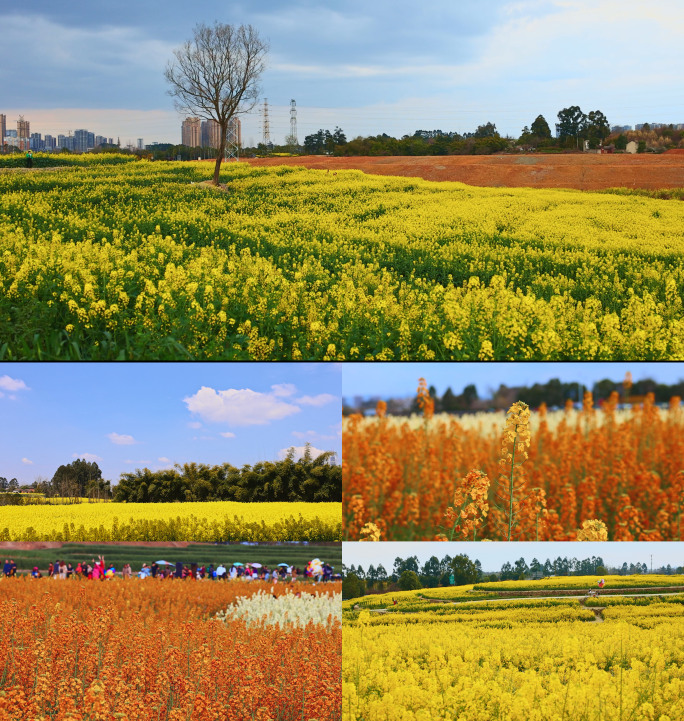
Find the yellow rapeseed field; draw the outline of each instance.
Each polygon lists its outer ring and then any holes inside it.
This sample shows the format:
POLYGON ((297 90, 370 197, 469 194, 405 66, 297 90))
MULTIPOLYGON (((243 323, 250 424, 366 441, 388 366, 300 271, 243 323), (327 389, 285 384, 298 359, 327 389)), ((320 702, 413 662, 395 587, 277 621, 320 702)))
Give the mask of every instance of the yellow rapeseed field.
POLYGON ((271 503, 195 502, 191 503, 125 503, 19 506, 3 507, 0 517, 0 541, 182 541, 213 542, 242 541, 341 541, 341 503, 271 503))
MULTIPOLYGON (((675 721, 684 717, 684 605, 681 596, 630 600, 612 599, 608 608, 601 608, 602 597, 582 607, 578 601, 563 601, 551 605, 542 601, 500 602, 451 606, 445 615, 443 603, 432 607, 436 610, 379 614, 363 610, 349 613, 352 602, 345 602, 343 677, 343 721, 492 721, 675 721)), ((393 594, 386 595, 390 607, 393 594)))
POLYGON ((0 173, 0 358, 162 358, 363 360, 368 359, 684 359, 684 323, 681 290, 684 285, 684 204, 636 196, 566 190, 485 188, 396 177, 367 176, 356 169, 334 173, 291 167, 253 168, 241 163, 226 165, 221 178, 229 187, 226 193, 193 184, 210 176, 208 164, 140 162, 115 165, 88 164, 55 171, 0 173))

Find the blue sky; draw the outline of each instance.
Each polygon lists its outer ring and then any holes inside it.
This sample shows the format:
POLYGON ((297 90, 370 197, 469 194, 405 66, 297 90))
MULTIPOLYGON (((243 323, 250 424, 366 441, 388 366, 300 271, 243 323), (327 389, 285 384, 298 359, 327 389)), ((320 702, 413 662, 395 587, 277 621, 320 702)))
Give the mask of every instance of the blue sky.
POLYGON ((425 363, 345 363, 342 384, 343 396, 350 401, 356 396, 368 397, 397 398, 415 395, 419 377, 424 377, 430 385, 434 385, 440 397, 449 385, 454 393, 460 394, 466 385, 475 384, 480 398, 492 397, 489 390, 496 390, 502 383, 509 387, 542 383, 557 377, 564 382, 579 382, 590 388, 594 382, 607 378, 617 382, 622 381, 627 371, 631 372, 633 381, 649 378, 661 383, 672 384, 684 380, 684 363, 667 362, 599 363, 578 362, 510 363, 425 363))
POLYGON ((80 458, 96 461, 107 479, 116 484, 121 473, 144 467, 156 469, 186 462, 217 464, 228 462, 236 466, 280 458, 290 446, 302 450, 308 440, 317 451, 335 451, 341 459, 341 368, 338 364, 182 363, 0 363, 0 476, 30 484, 39 476, 51 478, 59 466, 80 458))
POLYGON ((465 554, 472 560, 480 560, 484 571, 499 571, 505 562, 513 563, 523 556, 528 564, 536 557, 542 564, 547 558, 552 561, 559 557, 583 559, 599 556, 609 565, 621 565, 625 562, 646 564, 649 570, 652 562, 654 568, 670 565, 676 567, 684 565, 684 543, 676 542, 580 542, 507 542, 465 543, 423 542, 418 543, 396 542, 367 543, 361 542, 344 542, 343 547, 343 559, 345 566, 360 565, 367 571, 370 565, 382 564, 391 574, 395 558, 407 558, 416 555, 421 565, 432 556, 442 559, 447 554, 453 557, 459 554, 465 554))
MULTIPOLYGON (((659 0, 658 4, 632 0, 437 0, 423 4, 401 0, 289 0, 239 0, 192 3, 170 0, 163 3, 102 0, 96 6, 83 0, 60 3, 34 0, 26 3, 4 3, 0 11, 0 85, 3 89, 0 110, 13 128, 18 114, 24 114, 34 132, 54 134, 83 127, 106 136, 121 136, 122 144, 142 135, 146 141, 180 141, 180 121, 166 92, 163 70, 173 50, 189 38, 196 23, 252 24, 272 46, 261 92, 271 105, 271 138, 280 143, 289 131, 289 101, 297 99, 299 139, 321 127, 340 125, 349 137, 387 132, 399 136, 421 129, 468 131, 490 120, 501 132, 516 135, 541 112, 553 128, 558 110, 576 104, 586 112, 600 108, 614 125, 647 122, 684 122, 684 100, 680 92, 684 6, 681 0, 659 0)), ((258 115, 246 116, 243 135, 246 143, 261 139, 258 115)))

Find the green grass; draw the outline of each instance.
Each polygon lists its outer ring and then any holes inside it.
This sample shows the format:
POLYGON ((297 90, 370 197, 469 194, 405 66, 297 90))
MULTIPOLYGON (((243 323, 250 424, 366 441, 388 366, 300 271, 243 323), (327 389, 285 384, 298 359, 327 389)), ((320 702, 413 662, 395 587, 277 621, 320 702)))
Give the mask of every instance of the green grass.
POLYGON ((296 566, 303 570, 307 562, 317 557, 333 566, 337 570, 341 570, 342 562, 341 543, 319 544, 262 544, 254 545, 232 544, 190 544, 185 548, 163 547, 148 547, 137 544, 94 544, 68 543, 59 548, 52 549, 18 550, 2 549, 1 559, 12 558, 20 570, 29 570, 37 565, 44 574, 49 564, 58 560, 70 561, 74 564, 104 555, 107 564, 114 563, 118 571, 127 561, 135 572, 145 563, 162 560, 173 562, 181 561, 185 564, 196 562, 201 565, 240 562, 258 562, 271 568, 281 562, 296 566))

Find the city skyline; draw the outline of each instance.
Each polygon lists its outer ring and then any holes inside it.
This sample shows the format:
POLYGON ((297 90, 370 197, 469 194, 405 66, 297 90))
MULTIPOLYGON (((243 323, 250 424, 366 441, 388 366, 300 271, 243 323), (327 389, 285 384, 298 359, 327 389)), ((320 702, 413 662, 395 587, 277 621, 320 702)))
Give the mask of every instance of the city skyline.
MULTIPOLYGON (((501 134, 515 137, 541 113, 552 126, 559 110, 572 105, 603 111, 612 125, 651 122, 680 124, 684 110, 667 69, 681 54, 677 29, 684 18, 684 7, 675 0, 665 0, 654 8, 634 0, 522 0, 488 0, 484 3, 466 0, 456 6, 440 1, 421 12, 409 3, 363 3, 353 0, 341 11, 316 0, 296 0, 287 6, 268 0, 257 7, 240 1, 223 8, 192 8, 175 0, 166 4, 164 16, 124 1, 103 16, 88 13, 82 0, 62 9, 40 0, 28 7, 14 6, 0 12, 7 40, 0 49, 0 76, 7 90, 3 112, 12 118, 24 113, 37 126, 63 133, 81 116, 84 127, 99 127, 103 135, 177 143, 179 119, 167 94, 162 72, 174 49, 187 40, 193 23, 251 23, 272 44, 261 96, 269 98, 271 137, 278 145, 289 132, 289 100, 297 99, 299 140, 321 128, 341 127, 349 138, 385 132, 396 137, 422 129, 466 132, 485 122, 494 122, 501 134), (8 70, 18 54, 26 64, 22 83, 12 83, 8 70)), ((261 141, 260 114, 256 112, 243 117, 243 143, 249 147, 261 141)))

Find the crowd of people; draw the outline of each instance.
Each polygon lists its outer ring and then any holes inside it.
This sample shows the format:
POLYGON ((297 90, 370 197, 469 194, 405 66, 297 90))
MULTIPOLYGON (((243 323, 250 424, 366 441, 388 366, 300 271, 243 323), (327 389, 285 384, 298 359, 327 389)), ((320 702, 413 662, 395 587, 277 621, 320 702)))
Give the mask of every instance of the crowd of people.
MULTIPOLYGON (((104 555, 90 561, 73 563, 59 560, 49 564, 46 574, 42 573, 38 566, 34 566, 29 575, 34 578, 50 577, 56 580, 76 579, 103 580, 118 577, 129 579, 135 576, 139 578, 209 580, 262 580, 276 583, 280 580, 295 581, 299 579, 310 579, 321 582, 341 579, 340 574, 335 574, 332 566, 317 559, 313 559, 302 569, 283 563, 271 568, 259 563, 242 563, 201 565, 196 563, 185 564, 180 561, 173 563, 162 560, 151 563, 143 563, 140 571, 133 572, 130 563, 125 563, 119 572, 113 564, 105 564, 104 555)), ((17 564, 11 559, 5 559, 3 571, 4 577, 18 576, 17 564)))

